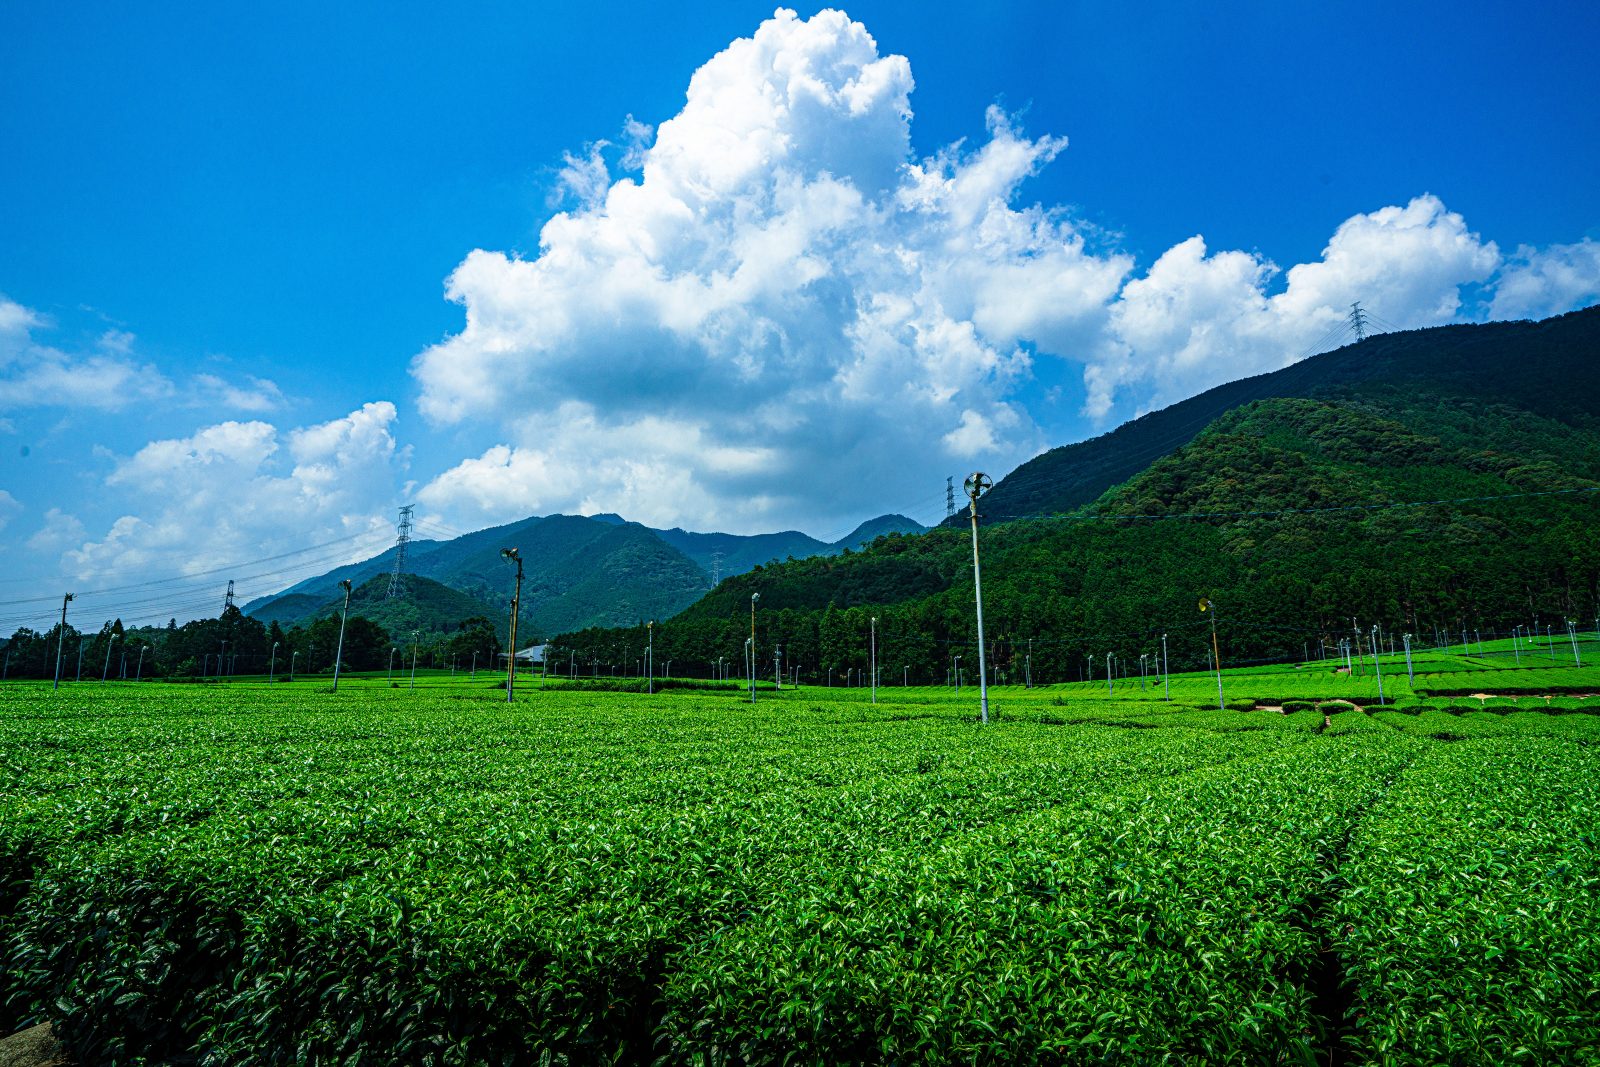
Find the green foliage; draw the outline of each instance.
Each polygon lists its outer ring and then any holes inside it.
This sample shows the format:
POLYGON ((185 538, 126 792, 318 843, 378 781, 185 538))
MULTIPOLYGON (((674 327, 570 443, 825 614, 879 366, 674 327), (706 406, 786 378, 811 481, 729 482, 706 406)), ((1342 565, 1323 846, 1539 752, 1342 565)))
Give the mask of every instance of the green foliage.
MULTIPOLYGON (((209 1063, 809 1062, 1101 1061, 1322 1062, 1341 1039, 1377 1059, 1503 1062, 1514 1043, 1555 1062, 1598 1036, 1583 997, 1595 970, 1595 716, 1535 710, 1337 714, 1329 730, 1307 700, 1277 712, 1217 710, 1209 674, 1171 679, 1192 701, 1124 685, 1109 701, 1086 685, 997 690, 1007 714, 980 730, 968 692, 902 688, 765 690, 753 706, 736 687, 655 695, 522 686, 515 706, 482 687, 387 689, 381 675, 327 695, 321 682, 254 688, 13 685, 0 690, 0 1031, 51 1016, 81 1062, 154 1065, 197 1055, 209 1063), (1329 959, 1349 975, 1360 1000, 1349 1017, 1329 1016, 1329 959), (1494 991, 1486 1002, 1467 995, 1474 977, 1494 991), (1403 964, 1403 996, 1383 984, 1403 964)), ((1234 701, 1253 704, 1284 672, 1266 668, 1227 675, 1234 701)))

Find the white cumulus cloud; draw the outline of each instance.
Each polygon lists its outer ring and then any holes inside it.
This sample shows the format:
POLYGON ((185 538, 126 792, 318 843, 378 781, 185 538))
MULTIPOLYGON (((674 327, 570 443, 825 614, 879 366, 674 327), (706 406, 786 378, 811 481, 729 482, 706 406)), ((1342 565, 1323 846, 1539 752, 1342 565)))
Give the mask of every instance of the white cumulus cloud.
MULTIPOLYGON (((63 549, 62 571, 84 580, 129 573, 194 574, 214 567, 300 550, 306 546, 369 534, 343 554, 351 559, 367 556, 393 531, 387 514, 396 497, 398 476, 408 456, 392 435, 397 412, 390 402, 375 402, 328 422, 282 432, 265 421, 227 421, 204 428, 187 437, 153 441, 118 462, 106 481, 107 490, 125 492, 137 508, 113 521, 101 537, 87 538, 79 521, 66 516, 49 517, 36 550, 63 549)), ((282 575, 263 576, 254 593, 287 585, 282 575)), ((318 559, 314 571, 343 560, 318 559)))
MULTIPOLYGON (((506 520, 540 510, 613 510, 647 522, 740 530, 835 524, 978 464, 1000 474, 1050 443, 1040 425, 1041 363, 1062 360, 1084 377, 1089 417, 1175 401, 1207 387, 1293 362, 1331 332, 1357 299, 1397 327, 1426 326, 1482 313, 1463 306, 1463 286, 1495 284, 1501 253, 1431 194, 1354 216, 1338 227, 1318 260, 1283 269, 1257 253, 1211 249, 1200 235, 1174 246, 1143 270, 1063 207, 1026 202, 1023 185, 1067 149, 1065 137, 1024 135, 1013 116, 991 107, 984 138, 917 158, 911 149, 913 75, 905 57, 881 54, 865 27, 834 10, 804 20, 784 9, 693 72, 682 108, 653 129, 629 115, 622 134, 621 173, 613 175, 604 140, 566 157, 557 185, 571 206, 547 221, 532 259, 474 249, 449 277, 445 294, 465 310, 463 329, 413 359, 423 415, 437 425, 487 424, 501 443, 439 474, 418 498, 454 524, 506 520)), ((1567 305, 1593 291, 1588 244, 1520 256, 1499 278, 1504 309, 1567 305)))
POLYGON ((1543 250, 1524 245, 1519 247, 1502 268, 1491 307, 1491 316, 1498 319, 1541 318, 1600 301, 1600 242, 1585 239, 1577 243, 1552 246, 1543 250))

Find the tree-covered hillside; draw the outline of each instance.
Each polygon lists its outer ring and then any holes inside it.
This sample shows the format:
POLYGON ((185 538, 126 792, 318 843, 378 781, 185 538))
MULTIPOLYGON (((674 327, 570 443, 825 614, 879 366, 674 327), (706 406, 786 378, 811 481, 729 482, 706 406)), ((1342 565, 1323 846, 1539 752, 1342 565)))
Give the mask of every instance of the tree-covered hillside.
MULTIPOLYGON (((1231 382, 1129 422, 1097 438, 1049 450, 1000 478, 984 507, 993 522, 1081 508, 1185 445, 1225 413, 1253 401, 1274 398, 1312 398, 1356 387, 1385 384, 1421 393, 1455 396, 1491 396, 1525 410, 1568 422, 1600 414, 1600 376, 1595 373, 1595 358, 1600 349, 1600 306, 1545 320, 1450 326, 1381 335, 1297 362, 1278 371, 1231 382)), ((964 525, 959 515, 947 525, 964 525)))
MULTIPOLYGON (((1204 665, 1209 655, 1209 619, 1196 610, 1202 595, 1215 602, 1225 663, 1295 657, 1374 625, 1431 639, 1437 630, 1485 629, 1521 623, 1599 625, 1600 546, 1591 534, 1599 517, 1600 433, 1592 347, 1580 383, 1529 406, 1529 383, 1551 382, 1550 347, 1508 347, 1496 359, 1520 385, 1484 378, 1473 396, 1464 377, 1451 391, 1419 388, 1410 372, 1321 387, 1314 398, 1279 397, 1253 401, 1222 414, 1190 442, 1089 505, 1052 519, 995 523, 986 512, 982 535, 986 629, 996 676, 1019 681, 1030 641, 1035 680, 1101 677, 1107 652, 1127 661, 1157 654, 1165 631, 1174 668, 1204 665)), ((772 646, 810 678, 866 665, 870 616, 878 616, 879 665, 887 677, 941 681, 956 654, 975 665, 971 544, 967 529, 952 526, 914 537, 888 536, 860 553, 767 566, 727 582, 656 632, 657 654, 685 663, 727 656, 739 669, 750 624, 750 594, 758 592, 757 639, 763 673, 771 673, 772 646)), ((624 652, 642 642, 642 631, 589 631, 557 639, 584 660, 627 662, 624 652)), ((1562 351, 1562 375, 1582 365, 1581 352, 1562 351)), ((1457 350, 1478 344, 1470 328, 1464 328, 1457 350)))

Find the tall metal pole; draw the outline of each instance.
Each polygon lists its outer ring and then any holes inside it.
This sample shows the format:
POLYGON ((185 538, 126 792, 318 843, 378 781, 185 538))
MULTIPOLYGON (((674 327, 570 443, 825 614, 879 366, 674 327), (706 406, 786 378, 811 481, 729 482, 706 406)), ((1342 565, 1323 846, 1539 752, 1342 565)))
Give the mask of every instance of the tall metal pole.
POLYGON ((646 667, 648 675, 647 694, 653 694, 653 620, 647 621, 647 638, 646 667))
POLYGON ((1210 614, 1213 642, 1214 664, 1218 688, 1219 710, 1225 710, 1225 706, 1222 677, 1220 667, 1220 654, 1216 622, 1216 614, 1210 601, 1206 598, 1202 598, 1199 603, 1201 612, 1210 614))
POLYGON ((1375 624, 1372 630, 1372 639, 1374 651, 1374 661, 1380 701, 1380 706, 1384 705, 1385 701, 1381 671, 1381 658, 1378 654, 1378 628, 1375 624))
POLYGON ((391 656, 388 665, 388 675, 387 680, 392 688, 392 676, 394 660, 398 650, 396 646, 392 646, 391 651, 391 656))
POLYGON ((1031 651, 1032 639, 1028 639, 1028 649, 1025 661, 1025 687, 1031 689, 1031 651))
POLYGON ((109 637, 107 647, 107 651, 105 661, 103 668, 102 683, 106 681, 109 669, 109 661, 112 649, 117 636, 113 632, 109 637))
POLYGON ((1108 688, 1108 696, 1114 694, 1114 686, 1113 673, 1111 667, 1112 654, 1109 651, 1106 655, 1106 676, 1108 688))
POLYGON ((269 667, 269 684, 275 680, 275 662, 276 652, 281 642, 275 641, 272 646, 269 667))
MULTIPOLYGON (((66 626, 67 606, 76 596, 69 592, 64 595, 60 628, 58 636, 58 651, 53 689, 59 690, 62 656, 62 652, 66 635, 66 626)), ((80 675, 81 673, 81 659, 82 643, 80 639, 80 675)))
POLYGON ((344 602, 335 660, 332 687, 333 691, 337 692, 342 656, 342 647, 348 613, 348 607, 352 589, 352 581, 346 578, 339 583, 344 591, 344 602))
POLYGON ((509 639, 510 643, 506 689, 508 704, 514 701, 515 674, 517 654, 517 635, 520 601, 520 588, 524 574, 523 563, 518 548, 512 547, 501 551, 502 558, 515 563, 516 569, 514 592, 510 608, 509 639))
POLYGON ((760 598, 759 592, 752 592, 750 600, 750 624, 749 653, 747 658, 749 669, 748 673, 750 685, 750 699, 752 704, 756 702, 756 606, 760 598))
POLYGON ((290 680, 291 684, 295 676, 295 670, 298 653, 298 650, 294 650, 291 655, 290 680))
POLYGON ((419 644, 419 630, 412 630, 413 642, 413 661, 411 667, 409 688, 414 690, 415 686, 415 673, 416 669, 419 644))
POLYGON ((1576 666, 1581 666, 1581 658, 1579 652, 1575 634, 1575 624, 1572 620, 1568 620, 1567 625, 1572 645, 1574 656, 1576 666))
POLYGON ((1167 702, 1170 702, 1170 677, 1168 661, 1167 638, 1167 634, 1163 632, 1162 639, 1162 668, 1164 688, 1164 695, 1167 702))
POLYGON ((875 634, 876 620, 875 616, 871 618, 871 654, 870 659, 872 675, 872 702, 875 706, 876 700, 877 676, 875 634))
POLYGON ((147 650, 148 645, 141 645, 140 653, 136 669, 136 683, 142 680, 142 661, 147 650))
POLYGON ((965 480, 964 487, 970 499, 970 517, 972 536, 978 650, 980 673, 980 718, 982 723, 987 724, 988 712, 985 639, 984 635, 978 537, 978 518, 977 503, 980 496, 993 486, 992 479, 982 472, 975 472, 965 480))
POLYGON ((747 638, 744 645, 746 673, 749 683, 751 704, 755 703, 754 672, 754 656, 753 639, 747 638))
POLYGON ((1414 685, 1414 673, 1411 654, 1411 647, 1410 645, 1411 635, 1407 632, 1403 637, 1408 676, 1408 682, 1414 685))

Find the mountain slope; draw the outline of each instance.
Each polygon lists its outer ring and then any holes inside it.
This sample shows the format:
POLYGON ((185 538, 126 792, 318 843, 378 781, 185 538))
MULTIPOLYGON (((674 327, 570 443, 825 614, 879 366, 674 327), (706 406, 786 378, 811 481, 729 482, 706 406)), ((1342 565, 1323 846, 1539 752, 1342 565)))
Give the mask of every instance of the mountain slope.
MULTIPOLYGON (((864 523, 841 541, 829 544, 795 531, 754 536, 655 530, 608 513, 591 517, 563 515, 538 516, 468 534, 450 541, 415 541, 409 546, 404 571, 437 582, 490 605, 509 602, 514 571, 500 554, 505 547, 519 547, 524 561, 523 616, 531 635, 586 626, 614 625, 673 616, 709 589, 713 570, 727 577, 775 559, 839 553, 890 531, 920 531, 923 527, 902 516, 887 515, 864 523)), ((338 595, 338 581, 347 578, 360 584, 392 572, 394 548, 371 559, 307 579, 274 596, 253 601, 244 607, 251 617, 287 622, 305 617, 338 595)))
MULTIPOLYGON (((986 525, 983 534, 985 611, 992 667, 1013 677, 1030 646, 1036 679, 1075 679, 1110 652, 1126 661, 1159 653, 1164 632, 1173 666, 1203 666, 1209 646, 1209 621, 1194 608, 1200 595, 1214 600, 1226 661, 1297 658, 1320 641, 1351 636, 1352 624, 1418 634, 1572 618, 1593 621, 1600 606, 1600 544, 1592 535, 1600 505, 1600 345, 1593 313, 1555 321, 1549 330, 1465 327, 1388 339, 1385 359, 1365 361, 1370 373, 1321 380, 1313 397, 1268 397, 1232 407, 1187 442, 1070 516, 986 525), (1478 379, 1456 370, 1487 362, 1501 369, 1478 379)), ((728 582, 656 632, 657 652, 685 665, 740 653, 749 629, 749 594, 759 591, 758 642, 808 672, 865 665, 869 616, 876 616, 879 659, 925 681, 942 679, 954 655, 975 662, 971 542, 963 529, 942 528, 922 536, 889 538, 860 553, 767 566, 728 582)), ((600 630, 556 638, 598 658, 632 635, 600 630)))
MULTIPOLYGON (((449 632, 458 628, 461 622, 477 617, 489 618, 497 631, 503 634, 508 625, 508 610, 468 595, 425 577, 403 574, 401 593, 392 599, 388 595, 390 577, 380 573, 352 589, 349 614, 377 623, 398 640, 414 629, 426 633, 449 632)), ((296 625, 307 625, 315 619, 338 616, 344 605, 342 590, 327 599, 304 593, 281 597, 253 616, 263 622, 277 621, 286 629, 296 625)))
POLYGON ((1001 478, 984 500, 983 513, 991 522, 1070 511, 1088 503, 1189 442, 1216 418, 1246 403, 1273 397, 1313 397, 1370 382, 1425 389, 1439 395, 1476 396, 1491 387, 1501 400, 1562 421, 1592 419, 1600 408, 1600 380, 1593 372, 1593 357, 1600 344, 1600 306, 1546 320, 1451 326, 1381 335, 1303 360, 1278 371, 1229 383, 1129 422, 1100 437, 1047 451, 1001 478))

